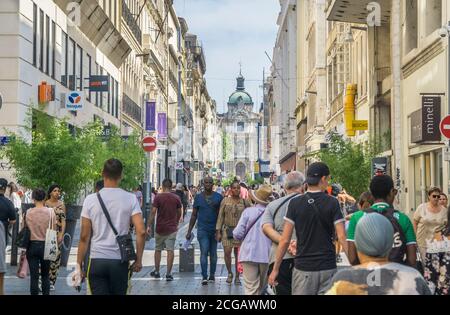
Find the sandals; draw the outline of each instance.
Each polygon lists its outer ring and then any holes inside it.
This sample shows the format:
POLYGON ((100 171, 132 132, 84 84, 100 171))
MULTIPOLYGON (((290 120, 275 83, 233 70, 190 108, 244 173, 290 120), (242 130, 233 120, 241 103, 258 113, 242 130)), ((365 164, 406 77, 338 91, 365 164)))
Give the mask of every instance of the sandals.
POLYGON ((241 283, 239 275, 238 274, 235 278, 235 285, 241 285, 241 283))
POLYGON ((231 284, 233 280, 233 273, 229 273, 227 278, 226 283, 231 284))

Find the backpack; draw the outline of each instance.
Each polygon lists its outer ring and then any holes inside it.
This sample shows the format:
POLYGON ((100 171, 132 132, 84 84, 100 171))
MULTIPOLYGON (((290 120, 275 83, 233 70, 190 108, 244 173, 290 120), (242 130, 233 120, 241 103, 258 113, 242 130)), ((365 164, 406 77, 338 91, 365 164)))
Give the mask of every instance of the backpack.
POLYGON ((406 238, 405 234, 400 225, 398 221, 394 216, 395 213, 398 213, 398 211, 392 208, 388 208, 381 212, 376 211, 371 208, 363 210, 366 213, 377 213, 382 215, 388 219, 391 223, 394 229, 394 243, 389 255, 389 261, 402 264, 405 264, 406 260, 405 258, 407 250, 406 242, 406 238))

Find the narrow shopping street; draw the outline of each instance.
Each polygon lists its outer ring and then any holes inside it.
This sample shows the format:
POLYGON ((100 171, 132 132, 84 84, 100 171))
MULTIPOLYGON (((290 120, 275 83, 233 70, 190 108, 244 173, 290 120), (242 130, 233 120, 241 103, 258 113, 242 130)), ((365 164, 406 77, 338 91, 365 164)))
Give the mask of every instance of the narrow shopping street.
MULTIPOLYGON (((232 296, 239 302, 250 297, 275 310, 276 299, 261 296, 370 295, 450 295, 450 0, 0 0, 0 295, 123 296, 127 295, 232 296)), ((171 310, 190 307, 179 298, 171 310)))

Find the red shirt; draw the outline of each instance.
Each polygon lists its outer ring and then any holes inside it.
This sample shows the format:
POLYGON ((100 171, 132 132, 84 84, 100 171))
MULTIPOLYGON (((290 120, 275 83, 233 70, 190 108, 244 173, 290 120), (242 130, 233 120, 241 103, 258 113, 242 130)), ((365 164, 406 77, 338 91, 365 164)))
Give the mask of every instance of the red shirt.
POLYGON ((156 229, 157 234, 165 236, 177 232, 178 228, 178 223, 180 219, 180 212, 179 210, 182 206, 181 201, 179 197, 173 193, 169 192, 170 193, 163 193, 157 194, 153 202, 153 207, 157 208, 156 229))

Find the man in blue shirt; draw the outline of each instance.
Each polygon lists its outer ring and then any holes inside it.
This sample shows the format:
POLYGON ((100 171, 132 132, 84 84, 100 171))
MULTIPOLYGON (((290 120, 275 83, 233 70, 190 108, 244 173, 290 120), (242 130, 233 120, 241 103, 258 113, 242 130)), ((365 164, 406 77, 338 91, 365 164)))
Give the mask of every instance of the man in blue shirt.
POLYGON ((216 224, 221 203, 223 198, 220 194, 213 191, 213 178, 208 177, 203 180, 204 191, 196 195, 194 200, 192 216, 191 217, 186 239, 190 240, 191 232, 197 220, 197 236, 200 246, 201 257, 200 259, 202 274, 202 285, 207 285, 208 281, 213 282, 215 281, 215 274, 217 262, 217 242, 215 238, 215 234, 216 224), (210 275, 208 280, 208 256, 210 257, 210 275))

